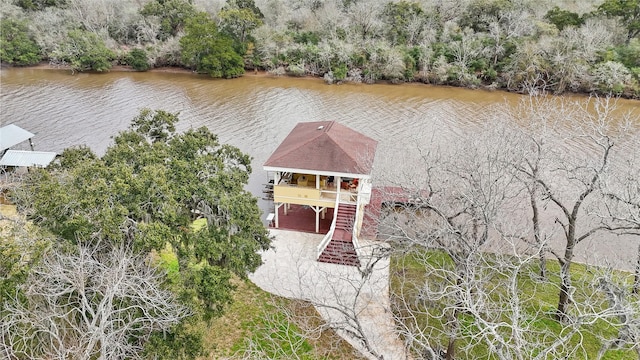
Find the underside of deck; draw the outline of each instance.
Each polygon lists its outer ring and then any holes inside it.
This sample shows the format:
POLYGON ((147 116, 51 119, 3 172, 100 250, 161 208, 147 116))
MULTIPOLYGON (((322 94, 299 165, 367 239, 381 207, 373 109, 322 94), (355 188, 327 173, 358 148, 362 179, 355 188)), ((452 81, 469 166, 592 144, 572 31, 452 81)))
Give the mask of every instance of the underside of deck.
MULTIPOLYGON (((341 204, 339 208, 342 214, 338 214, 338 220, 331 240, 320 256, 319 261, 352 266, 359 266, 359 260, 352 239, 352 229, 350 225, 354 223, 355 215, 355 206, 350 204, 341 204)), ((404 189, 394 187, 373 188, 370 204, 366 206, 361 234, 363 238, 374 239, 378 237, 378 224, 383 204, 396 203, 405 203, 409 201, 404 189)), ((279 229, 311 233, 316 233, 316 212, 309 206, 291 204, 285 216, 284 209, 286 205, 278 207, 279 229)), ((324 220, 319 218, 319 234, 327 234, 330 230, 334 214, 334 208, 327 208, 324 220)))
MULTIPOLYGON (((404 190, 398 187, 379 187, 373 189, 370 203, 365 208, 364 220, 361 232, 361 237, 371 239, 377 238, 378 232, 378 224, 383 203, 387 203, 391 201, 396 202, 406 197, 404 194, 404 190)), ((288 215, 284 215, 284 206, 279 207, 279 229, 315 233, 315 212, 310 206, 292 204, 290 209, 287 211, 288 215)), ((333 208, 327 208, 325 219, 320 219, 320 233, 326 234, 329 230, 333 216, 333 208)))
MULTIPOLYGON (((315 233, 315 212, 310 206, 292 204, 287 211, 287 215, 284 214, 284 206, 281 206, 278 210, 278 215, 279 229, 284 230, 300 231, 301 232, 315 233)), ((333 208, 327 208, 325 219, 319 219, 319 233, 325 234, 329 231, 333 217, 333 208)))

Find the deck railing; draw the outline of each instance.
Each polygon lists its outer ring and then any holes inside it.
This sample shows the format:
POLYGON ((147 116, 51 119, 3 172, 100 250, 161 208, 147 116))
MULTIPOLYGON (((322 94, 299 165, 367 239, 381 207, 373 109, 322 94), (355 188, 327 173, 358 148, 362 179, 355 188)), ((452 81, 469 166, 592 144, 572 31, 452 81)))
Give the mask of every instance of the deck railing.
POLYGON ((329 230, 317 248, 317 254, 316 259, 318 259, 326 248, 330 242, 334 233, 337 221, 337 216, 339 204, 339 197, 336 197, 333 215, 333 219, 329 230))
POLYGON ((352 230, 352 242, 354 246, 358 259, 361 259, 361 252, 357 234, 356 229, 360 228, 360 218, 359 213, 361 210, 359 205, 360 203, 360 193, 358 193, 357 197, 356 206, 356 210, 354 222, 352 230))

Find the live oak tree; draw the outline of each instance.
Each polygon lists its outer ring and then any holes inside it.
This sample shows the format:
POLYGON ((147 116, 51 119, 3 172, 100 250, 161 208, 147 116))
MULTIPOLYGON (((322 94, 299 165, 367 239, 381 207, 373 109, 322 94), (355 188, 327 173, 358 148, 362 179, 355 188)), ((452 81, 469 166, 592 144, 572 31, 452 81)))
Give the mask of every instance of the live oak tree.
POLYGON ((197 13, 197 11, 190 1, 182 0, 160 0, 161 1, 148 1, 140 11, 140 14, 146 17, 157 17, 160 24, 160 28, 157 37, 161 40, 167 40, 169 37, 178 35, 179 32, 183 30, 187 21, 197 13))
POLYGON ((22 66, 25 65, 33 65, 39 62, 42 57, 40 48, 33 38, 32 34, 28 28, 26 22, 5 18, 0 23, 0 61, 10 64, 22 66))
POLYGON ((622 24, 627 28, 627 43, 633 38, 638 36, 640 33, 640 1, 636 0, 605 0, 598 8, 598 12, 610 17, 620 17, 622 24))
POLYGON ((196 72, 209 75, 218 78, 230 78, 239 76, 244 73, 244 64, 243 59, 234 49, 234 43, 231 38, 219 32, 216 23, 205 13, 199 13, 187 21, 186 34, 180 39, 181 53, 182 59, 185 64, 194 68, 196 72))
POLYGON ((0 310, 4 306, 5 302, 19 297, 18 285, 24 283, 32 267, 37 265, 42 255, 50 245, 50 239, 40 233, 33 227, 28 225, 23 218, 0 215, 0 310))
POLYGON ((255 4, 254 0, 229 0, 225 6, 221 10, 217 15, 221 20, 221 30, 236 40, 238 46, 243 48, 246 47, 248 41, 253 41, 251 34, 252 31, 263 24, 264 15, 261 11, 255 4))
POLYGON ((219 143, 217 136, 204 127, 179 133, 174 130, 179 115, 159 110, 146 109, 133 119, 131 127, 114 137, 114 142, 101 157, 82 147, 65 150, 59 165, 49 170, 33 171, 22 187, 14 192, 17 204, 34 223, 47 228, 70 243, 126 245, 143 254, 169 250, 178 261, 178 276, 168 280, 171 287, 196 313, 208 317, 219 315, 230 300, 233 287, 229 281, 233 273, 243 278, 262 264, 258 251, 268 248, 270 240, 262 223, 256 198, 244 189, 251 171, 250 157, 235 147, 219 143), (206 226, 196 231, 191 223, 198 218, 206 218, 206 226))

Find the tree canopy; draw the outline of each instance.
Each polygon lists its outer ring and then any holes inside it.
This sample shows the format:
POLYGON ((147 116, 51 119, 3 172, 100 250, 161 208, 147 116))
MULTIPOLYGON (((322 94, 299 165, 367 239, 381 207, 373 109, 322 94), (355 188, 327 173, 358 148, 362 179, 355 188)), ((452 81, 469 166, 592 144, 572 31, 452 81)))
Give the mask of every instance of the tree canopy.
POLYGON ((198 73, 208 74, 213 77, 219 77, 230 78, 239 76, 244 73, 244 65, 242 57, 234 50, 233 41, 228 37, 220 33, 215 22, 205 13, 200 13, 187 22, 186 33, 180 40, 182 58, 185 63, 195 68, 198 73))
POLYGON ((99 36, 92 32, 84 30, 75 29, 68 32, 64 42, 58 45, 58 47, 50 54, 50 58, 55 62, 69 64, 74 71, 84 71, 91 70, 101 72, 109 70, 112 65, 111 61, 115 58, 115 54, 111 50, 107 48, 104 42, 99 36))
POLYGON ((260 10, 255 4, 253 0, 230 0, 223 8, 218 15, 222 21, 221 25, 222 31, 232 37, 235 41, 241 54, 245 52, 246 44, 249 40, 253 40, 251 35, 252 31, 263 24, 264 16, 260 10))
POLYGON ((113 1, 79 0, 17 0, 2 3, 3 22, 26 22, 28 31, 20 31, 22 40, 9 42, 11 51, 24 55, 33 54, 55 63, 70 64, 74 71, 108 70, 112 61, 142 70, 148 67, 177 66, 190 68, 199 73, 228 78, 243 75, 245 68, 266 70, 276 74, 323 76, 327 82, 339 81, 372 83, 379 80, 421 82, 442 85, 497 88, 526 93, 537 93, 541 91, 613 94, 640 99, 640 68, 635 60, 638 37, 640 33, 640 7, 637 0, 539 1, 478 0, 452 1, 328 0, 324 1, 276 0, 222 0, 207 2, 187 0, 113 1), (143 50, 148 57, 139 52, 130 53, 133 48, 143 50), (99 50, 104 44, 112 54, 99 50), (32 33, 32 42, 23 38, 32 33))
POLYGON ((160 0, 158 1, 150 1, 140 11, 141 15, 146 16, 154 16, 159 18, 160 22, 160 28, 156 37, 161 40, 166 40, 171 36, 175 36, 184 28, 186 21, 197 13, 196 10, 190 1, 182 0, 160 0))
POLYGON ((618 17, 622 18, 622 22, 627 29, 628 34, 627 39, 628 41, 640 34, 640 1, 636 0, 606 0, 597 8, 600 12, 608 16, 618 17))
POLYGON ((133 121, 131 127, 114 138, 114 143, 101 158, 85 147, 64 150, 59 166, 47 171, 43 170, 33 171, 21 190, 16 192, 16 202, 36 224, 46 227, 65 241, 82 245, 103 243, 124 244, 146 254, 169 250, 178 261, 177 277, 171 279, 171 285, 192 308, 208 317, 219 315, 229 301, 232 286, 229 282, 232 274, 244 277, 262 264, 258 250, 268 249, 270 240, 261 221, 256 199, 244 189, 251 171, 250 157, 235 147, 219 143, 217 136, 204 127, 178 134, 175 130, 178 114, 144 109, 133 121), (191 225, 196 218, 206 218, 206 226, 198 230, 191 225))
POLYGON ((36 43, 28 29, 26 22, 9 19, 0 22, 0 61, 15 65, 32 65, 38 63, 42 57, 40 53, 41 49, 36 43))

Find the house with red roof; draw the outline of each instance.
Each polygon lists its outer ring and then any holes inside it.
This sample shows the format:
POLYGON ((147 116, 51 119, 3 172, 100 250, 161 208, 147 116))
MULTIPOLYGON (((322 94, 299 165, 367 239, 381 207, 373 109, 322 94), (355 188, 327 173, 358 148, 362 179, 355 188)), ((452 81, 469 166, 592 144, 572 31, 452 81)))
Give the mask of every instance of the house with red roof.
POLYGON ((334 121, 298 123, 263 165, 264 169, 273 174, 274 227, 279 228, 281 216, 288 216, 292 206, 312 208, 315 213, 315 231, 320 233, 320 221, 330 213, 332 217, 331 224, 323 240, 318 247, 318 260, 349 265, 360 265, 357 255, 358 239, 362 227, 365 206, 370 202, 372 189, 371 174, 377 145, 377 141, 334 121))

